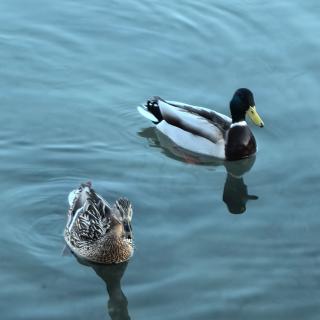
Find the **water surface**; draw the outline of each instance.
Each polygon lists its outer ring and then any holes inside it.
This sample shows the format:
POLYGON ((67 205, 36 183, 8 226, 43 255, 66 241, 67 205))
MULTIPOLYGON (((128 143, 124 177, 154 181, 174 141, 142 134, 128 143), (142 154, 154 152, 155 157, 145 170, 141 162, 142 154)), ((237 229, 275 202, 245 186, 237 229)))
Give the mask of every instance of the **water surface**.
POLYGON ((1 226, 0 299, 1 319, 128 319, 128 314, 133 319, 318 319, 320 311, 319 200, 319 149, 317 145, 319 129, 319 56, 320 4, 316 1, 203 1, 78 1, 2 0, 0 4, 0 120, 1 226), (232 180, 224 163, 207 162, 198 163, 188 156, 182 156, 176 147, 167 143, 136 110, 136 106, 152 95, 208 107, 228 114, 228 104, 233 93, 238 87, 248 87, 254 92, 257 108, 265 123, 264 129, 252 128, 259 145, 259 151, 251 168, 240 180, 232 180), (133 201, 136 253, 128 265, 113 269, 81 264, 73 257, 62 257, 63 240, 62 233, 66 221, 67 193, 87 179, 93 181, 96 190, 112 202, 123 194, 133 201))

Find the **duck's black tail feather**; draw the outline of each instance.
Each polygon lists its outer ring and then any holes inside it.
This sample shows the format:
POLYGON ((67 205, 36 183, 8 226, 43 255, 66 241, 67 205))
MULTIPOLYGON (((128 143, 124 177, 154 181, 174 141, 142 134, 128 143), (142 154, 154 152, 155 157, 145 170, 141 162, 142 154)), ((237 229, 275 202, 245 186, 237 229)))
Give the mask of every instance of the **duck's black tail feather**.
POLYGON ((147 100, 147 102, 142 106, 138 106, 137 109, 141 115, 142 115, 149 120, 150 120, 155 124, 157 124, 163 120, 163 118, 159 105, 159 101, 161 101, 165 102, 164 100, 159 97, 155 96, 147 100))
POLYGON ((159 101, 164 101, 163 99, 157 96, 155 96, 147 100, 146 105, 147 110, 152 114, 158 119, 158 122, 161 122, 163 119, 163 115, 162 117, 161 111, 159 107, 159 101))

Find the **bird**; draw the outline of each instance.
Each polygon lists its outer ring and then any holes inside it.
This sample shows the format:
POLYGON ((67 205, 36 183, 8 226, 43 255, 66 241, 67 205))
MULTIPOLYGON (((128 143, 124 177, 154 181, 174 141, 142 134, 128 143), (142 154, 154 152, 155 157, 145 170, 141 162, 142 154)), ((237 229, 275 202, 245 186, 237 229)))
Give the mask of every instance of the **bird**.
POLYGON ((177 145, 186 150, 199 154, 212 157, 223 160, 231 161, 243 159, 256 154, 257 146, 255 138, 246 121, 246 114, 256 126, 263 127, 264 123, 260 117, 256 110, 253 93, 248 88, 239 88, 235 92, 230 102, 230 108, 231 118, 225 115, 210 109, 191 105, 179 102, 167 101, 157 96, 151 98, 143 105, 137 108, 141 115, 150 120, 154 123, 159 131, 168 137, 177 145))
POLYGON ((91 181, 80 185, 78 189, 71 191, 68 198, 69 204, 68 217, 66 226, 64 230, 64 238, 67 245, 74 254, 79 257, 95 263, 108 264, 115 264, 127 261, 132 257, 134 251, 133 240, 133 235, 131 223, 133 211, 132 206, 129 200, 123 197, 118 199, 112 207, 104 198, 103 198, 93 190, 91 181))

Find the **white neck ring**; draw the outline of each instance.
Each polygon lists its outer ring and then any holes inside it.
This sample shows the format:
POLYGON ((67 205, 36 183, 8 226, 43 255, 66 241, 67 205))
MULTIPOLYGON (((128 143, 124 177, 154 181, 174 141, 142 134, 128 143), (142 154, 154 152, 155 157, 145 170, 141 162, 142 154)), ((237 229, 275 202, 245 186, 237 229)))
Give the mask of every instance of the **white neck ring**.
POLYGON ((238 126, 247 126, 247 124, 245 120, 237 122, 231 124, 230 128, 232 128, 238 126))

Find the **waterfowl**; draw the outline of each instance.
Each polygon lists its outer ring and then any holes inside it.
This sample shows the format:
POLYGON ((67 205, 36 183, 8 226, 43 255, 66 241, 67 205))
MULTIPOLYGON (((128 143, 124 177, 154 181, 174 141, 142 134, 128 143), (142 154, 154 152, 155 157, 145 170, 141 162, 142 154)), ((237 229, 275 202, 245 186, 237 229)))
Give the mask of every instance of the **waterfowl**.
POLYGON ((118 199, 112 207, 109 203, 93 190, 90 182, 81 185, 78 189, 74 190, 70 193, 68 198, 70 207, 68 211, 68 220, 64 232, 64 238, 71 251, 77 256, 93 262, 107 264, 120 263, 129 260, 133 253, 133 237, 131 225, 132 213, 132 206, 129 200, 125 198, 118 199))
POLYGON ((256 153, 257 147, 256 141, 253 134, 247 124, 245 118, 247 114, 255 125, 261 127, 265 126, 256 110, 253 93, 248 88, 239 88, 234 94, 230 102, 230 108, 231 118, 225 115, 209 109, 205 108, 177 102, 166 101, 159 97, 154 97, 148 100, 146 104, 138 107, 138 111, 145 117, 150 120, 155 124, 157 129, 170 138, 177 145, 187 150, 200 154, 226 160, 239 160, 250 156, 256 153))

